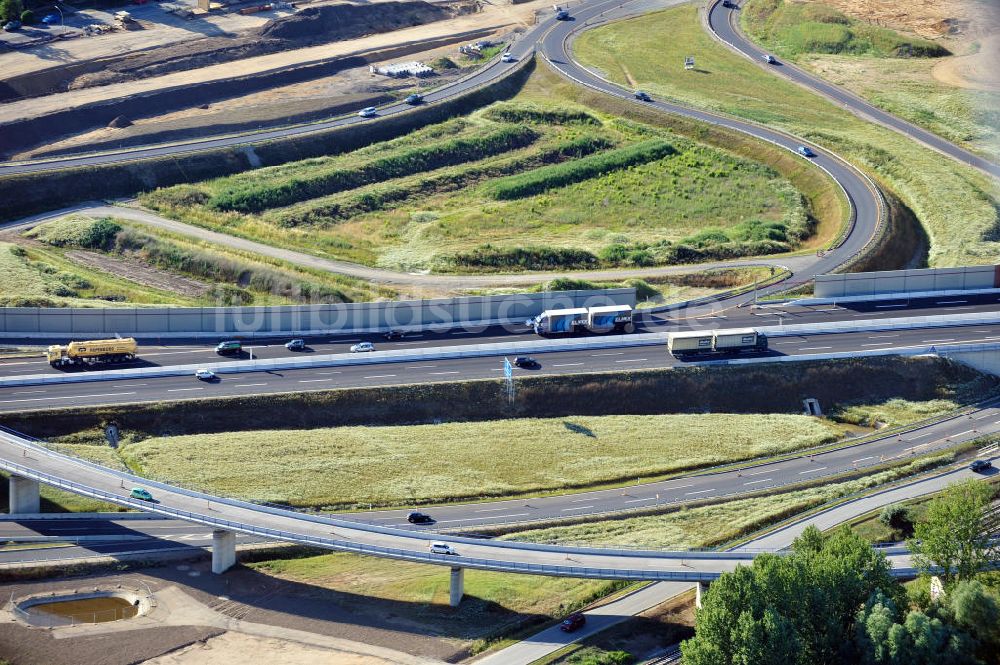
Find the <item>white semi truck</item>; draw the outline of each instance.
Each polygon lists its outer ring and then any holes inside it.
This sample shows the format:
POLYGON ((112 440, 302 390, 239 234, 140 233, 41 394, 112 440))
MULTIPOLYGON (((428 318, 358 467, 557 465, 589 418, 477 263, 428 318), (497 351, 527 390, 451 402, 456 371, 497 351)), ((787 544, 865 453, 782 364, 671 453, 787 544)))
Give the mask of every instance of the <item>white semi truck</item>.
POLYGON ((703 331, 687 331, 668 334, 668 350, 675 357, 705 356, 735 354, 751 352, 761 353, 767 351, 768 347, 767 337, 753 328, 742 329, 703 331))
POLYGON ((632 307, 628 305, 611 305, 585 308, 574 308, 547 310, 526 322, 538 335, 574 334, 583 332, 606 333, 615 331, 632 333, 634 329, 632 307))

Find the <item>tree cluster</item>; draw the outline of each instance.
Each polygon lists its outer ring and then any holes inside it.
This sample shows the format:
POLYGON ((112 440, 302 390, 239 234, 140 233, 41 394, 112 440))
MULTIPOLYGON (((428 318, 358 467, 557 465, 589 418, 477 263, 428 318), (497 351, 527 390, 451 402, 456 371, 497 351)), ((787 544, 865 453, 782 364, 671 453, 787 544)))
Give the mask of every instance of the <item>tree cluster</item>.
MULTIPOLYGON (((909 593, 893 576, 887 558, 845 527, 828 538, 811 526, 795 541, 788 556, 762 555, 750 567, 739 567, 712 584, 697 615, 696 636, 682 644, 684 665, 817 665, 847 663, 870 665, 971 665, 1000 662, 1000 595, 974 578, 1000 560, 990 535, 997 532, 991 504, 994 489, 985 483, 970 481, 953 486, 929 504, 926 517, 914 526, 915 539, 910 542, 914 563, 924 576, 909 593), (940 575, 945 584, 946 594, 932 601, 926 589, 929 574, 940 575)), ((901 521, 905 514, 890 509, 882 517, 885 522, 901 521)))

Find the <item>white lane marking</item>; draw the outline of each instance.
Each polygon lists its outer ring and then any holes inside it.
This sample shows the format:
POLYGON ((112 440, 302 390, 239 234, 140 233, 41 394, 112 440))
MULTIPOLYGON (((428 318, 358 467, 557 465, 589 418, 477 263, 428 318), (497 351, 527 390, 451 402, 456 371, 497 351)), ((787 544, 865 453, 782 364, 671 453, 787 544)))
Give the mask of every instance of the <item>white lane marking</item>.
POLYGON ((887 345, 891 345, 893 343, 887 342, 883 343, 869 343, 863 344, 860 346, 864 347, 879 346, 887 345))
POLYGON ((874 456, 867 456, 869 457, 860 458, 852 461, 852 464, 855 464, 859 462, 868 460, 874 458, 874 456))
POLYGON ((627 500, 623 502, 627 504, 648 501, 653 500, 657 497, 648 497, 646 498, 627 500))
POLYGON ((480 334, 474 331, 454 331, 449 334, 454 335, 467 335, 480 334))
POLYGON ((366 379, 385 378, 389 378, 397 376, 394 374, 392 375, 371 375, 362 377, 362 378, 366 379))
POLYGON ((563 509, 560 511, 565 512, 583 510, 589 509, 594 507, 594 505, 589 505, 585 506, 563 509))
POLYGON ((302 383, 323 382, 332 381, 332 379, 311 379, 309 380, 300 380, 297 382, 302 383))
POLYGON ((139 387, 149 385, 145 383, 135 383, 131 384, 116 384, 111 387, 118 388, 135 387, 139 387))
POLYGON ((324 371, 322 372, 314 372, 318 375, 324 375, 339 374, 343 372, 339 371, 324 371))
POLYGON ((692 492, 686 493, 685 492, 685 496, 695 495, 714 491, 714 487, 709 489, 692 492))
POLYGON ((640 362, 642 362, 648 360, 645 358, 641 358, 637 359, 630 359, 614 361, 617 363, 640 362))
POLYGON ((809 474, 821 471, 827 469, 827 467, 823 466, 825 467, 821 467, 801 472, 800 471, 800 475, 807 474, 809 474))
POLYGON ((867 337, 870 339, 891 338, 898 337, 901 335, 897 334, 886 334, 882 335, 874 335, 867 337))
POLYGON ((502 511, 507 509, 509 508, 503 507, 502 508, 480 509, 473 512, 479 513, 488 512, 495 512, 502 511))
POLYGON ((234 388, 257 387, 261 386, 265 386, 268 384, 266 383, 252 383, 250 384, 238 384, 233 386, 234 388))
POLYGON ((576 366, 583 365, 583 363, 565 363, 561 364, 554 364, 550 366, 552 367, 557 367, 576 366))
POLYGON ((950 342, 955 341, 955 338, 945 338, 943 339, 938 339, 922 340, 923 343, 950 342))
POLYGON ((191 391, 196 391, 205 389, 202 387, 193 387, 191 388, 169 389, 165 392, 174 392, 191 391))
POLYGON ((78 399, 93 397, 122 396, 137 394, 134 392, 125 392, 123 393, 111 393, 99 394, 77 395, 53 397, 26 398, 14 400, 6 400, 0 401, 0 403, 14 403, 53 400, 78 399))
POLYGON ((418 369, 431 368, 435 368, 438 366, 436 365, 420 365, 416 366, 407 366, 406 369, 418 369))
POLYGON ((35 390, 33 391, 27 391, 17 392, 11 393, 14 395, 37 394, 46 393, 46 390, 35 390))
POLYGON ((765 478, 767 479, 762 479, 745 483, 743 484, 746 486, 770 481, 773 479, 771 478, 765 478))
POLYGON ((935 434, 936 433, 932 431, 915 437, 911 437, 910 440, 916 440, 927 437, 927 436, 931 436, 935 434))
POLYGON ((589 354, 593 357, 605 356, 609 356, 624 355, 624 352, 614 352, 610 353, 605 353, 589 354))
POLYGON ((904 452, 907 451, 913 450, 924 447, 930 445, 929 443, 923 443, 925 444, 921 444, 909 447, 904 449, 904 452))
POLYGON ((799 351, 820 350, 825 350, 834 348, 831 346, 822 346, 820 347, 803 347, 798 349, 799 351))
POLYGON ((908 306, 904 303, 905 304, 897 304, 881 305, 877 305, 876 308, 897 308, 904 307, 908 306))
POLYGON ((767 470, 744 474, 746 476, 750 476, 750 477, 758 475, 762 475, 766 473, 770 473, 774 471, 780 470, 780 468, 772 468, 767 470))
POLYGON ((461 372, 459 371, 445 371, 441 372, 435 372, 427 374, 430 376, 443 375, 447 375, 458 374, 461 372))
MULTIPOLYGON (((437 520, 436 523, 439 524, 454 522, 465 522, 470 521, 468 517, 463 519, 441 520, 437 520)), ((494 517, 498 518, 510 518, 515 517, 526 516, 530 513, 521 513, 517 514, 498 515, 494 517)), ((483 518, 472 518, 475 519, 493 519, 493 517, 485 517, 483 518)), ((392 526, 407 526, 400 523, 400 525, 389 525, 392 526)))
POLYGON ((961 304, 969 302, 966 300, 954 300, 952 301, 939 301, 935 303, 939 305, 954 304, 961 304))
POLYGON ((682 485, 668 488, 664 488, 666 489, 675 490, 694 486, 694 484, 688 484, 686 485, 682 485))
POLYGON ((954 435, 951 436, 955 437, 959 437, 964 436, 964 435, 973 433, 973 429, 972 431, 971 429, 954 435))

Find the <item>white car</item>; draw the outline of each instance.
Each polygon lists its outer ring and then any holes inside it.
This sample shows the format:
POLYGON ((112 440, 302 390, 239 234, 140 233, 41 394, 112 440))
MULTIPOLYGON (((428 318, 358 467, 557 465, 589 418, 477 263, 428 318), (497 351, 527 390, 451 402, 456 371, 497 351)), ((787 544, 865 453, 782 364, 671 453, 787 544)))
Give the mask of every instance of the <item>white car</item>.
POLYGON ((375 351, 374 343, 369 342, 361 342, 351 346, 349 350, 353 353, 364 352, 371 352, 375 351))
POLYGON ((429 548, 430 553, 436 554, 453 555, 458 555, 458 552, 451 546, 445 543, 433 542, 429 548))
POLYGON ((359 111, 357 115, 363 118, 368 118, 373 117, 377 115, 377 111, 376 107, 366 107, 359 111))
POLYGON ((762 57, 764 61, 768 64, 776 64, 777 62, 776 58, 773 55, 769 54, 764 54, 762 57))
POLYGON ((515 59, 509 52, 505 52, 501 57, 501 61, 507 63, 513 62, 516 60, 515 59))
POLYGON ((206 368, 198 368, 195 372, 195 377, 200 380, 205 381, 211 381, 217 378, 216 374, 212 371, 206 368))

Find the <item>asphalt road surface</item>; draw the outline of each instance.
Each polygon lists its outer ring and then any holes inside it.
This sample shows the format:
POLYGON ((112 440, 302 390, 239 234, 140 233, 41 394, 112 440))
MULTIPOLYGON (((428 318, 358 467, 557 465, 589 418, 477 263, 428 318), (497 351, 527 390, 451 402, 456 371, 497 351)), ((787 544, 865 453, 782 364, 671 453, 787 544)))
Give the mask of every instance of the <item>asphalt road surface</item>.
MULTIPOLYGON (((140 338, 139 358, 135 362, 88 368, 54 369, 41 357, 23 357, 0 360, 0 378, 31 374, 63 374, 79 372, 98 372, 103 370, 248 360, 252 351, 255 360, 339 353, 347 352, 352 344, 362 341, 372 341, 378 350, 397 350, 539 339, 523 323, 503 326, 408 333, 401 339, 389 341, 381 334, 314 335, 304 337, 309 347, 301 351, 289 351, 284 346, 290 337, 260 337, 245 341, 245 350, 238 354, 222 356, 214 352, 216 342, 231 338, 221 335, 217 340, 140 338)), ((737 308, 726 302, 718 307, 698 307, 654 314, 641 314, 636 331, 643 332, 751 327, 784 324, 828 323, 916 316, 981 313, 1000 313, 1000 295, 994 293, 963 296, 937 296, 827 305, 802 306, 787 304, 737 308)), ((28 338, 3 338, 3 345, 37 347, 69 341, 63 335, 48 339, 28 338)))
POLYGON ((883 125, 920 142, 956 160, 984 171, 995 177, 1000 177, 1000 166, 995 164, 932 133, 878 108, 843 88, 804 71, 793 65, 779 61, 770 65, 764 65, 764 57, 767 53, 744 36, 738 27, 739 7, 724 7, 721 0, 716 0, 708 7, 708 22, 711 30, 722 40, 755 62, 773 69, 799 85, 812 90, 847 108, 864 119, 883 125))
MULTIPOLYGON (((504 364, 500 355, 450 359, 302 368, 221 374, 215 382, 200 381, 191 376, 174 376, 1 387, 0 392, 0 414, 51 408, 107 405, 245 395, 319 391, 332 389, 415 384, 501 378, 504 364)), ((995 343, 1000 340, 1000 324, 954 326, 888 331, 873 331, 842 333, 815 333, 772 338, 766 357, 797 356, 805 358, 841 352, 884 350, 930 349, 941 350, 960 344, 995 343)), ((610 347, 532 354, 540 366, 533 369, 515 369, 516 376, 559 375, 685 366, 707 361, 679 360, 670 355, 663 344, 635 347, 610 347)), ((760 325, 778 325, 780 320, 777 314, 761 316, 760 325)))

